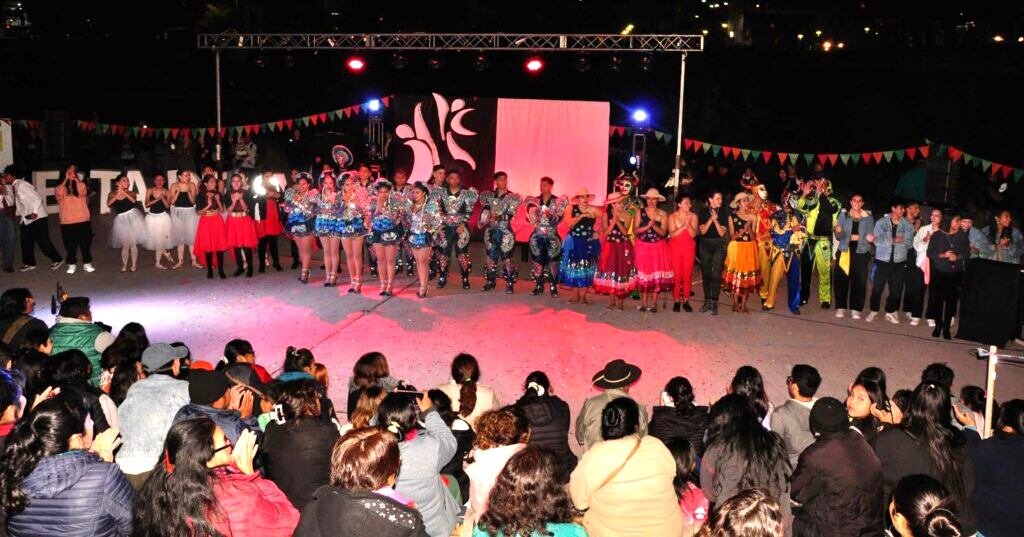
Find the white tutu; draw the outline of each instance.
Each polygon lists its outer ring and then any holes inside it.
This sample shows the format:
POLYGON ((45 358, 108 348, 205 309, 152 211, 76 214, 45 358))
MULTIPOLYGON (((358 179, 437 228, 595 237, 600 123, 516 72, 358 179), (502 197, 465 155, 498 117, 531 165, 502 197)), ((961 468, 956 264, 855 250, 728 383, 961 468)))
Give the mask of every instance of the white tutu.
POLYGON ((151 213, 145 216, 145 225, 147 231, 145 245, 147 249, 154 251, 172 249, 175 245, 171 236, 171 216, 166 212, 161 213, 151 213))
POLYGON ((195 241, 196 232, 198 221, 198 215, 194 207, 170 207, 171 221, 171 240, 174 245, 185 245, 192 246, 195 241))
POLYGON ((135 209, 116 215, 110 233, 109 243, 111 247, 116 248, 144 244, 147 238, 147 229, 141 212, 135 209))

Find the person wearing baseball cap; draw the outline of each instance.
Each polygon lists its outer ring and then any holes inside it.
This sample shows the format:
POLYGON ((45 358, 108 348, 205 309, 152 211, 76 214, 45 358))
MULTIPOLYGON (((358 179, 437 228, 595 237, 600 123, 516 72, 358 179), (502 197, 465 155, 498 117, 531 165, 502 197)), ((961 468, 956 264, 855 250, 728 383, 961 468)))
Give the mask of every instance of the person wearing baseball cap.
POLYGON ((116 461, 136 489, 140 489, 162 452, 164 439, 173 422, 175 414, 189 402, 189 383, 179 379, 187 369, 183 364, 183 359, 189 355, 188 348, 164 343, 154 343, 143 351, 141 361, 146 377, 132 384, 117 411, 123 444, 116 456, 116 461))
POLYGON ((188 384, 189 403, 179 409, 174 418, 174 423, 196 417, 207 417, 213 420, 224 432, 229 441, 235 444, 243 431, 247 429, 259 434, 259 428, 253 413, 254 396, 251 391, 234 384, 223 371, 206 371, 199 370, 190 372, 188 384))
POLYGON ((882 513, 877 502, 882 496, 882 473, 881 464, 871 447, 858 431, 851 428, 845 404, 834 398, 824 397, 814 403, 809 416, 810 428, 817 440, 803 451, 792 477, 791 498, 803 506, 802 510, 796 510, 793 525, 793 535, 858 535, 881 534, 883 529, 882 513))
MULTIPOLYGON (((586 400, 577 418, 575 426, 575 437, 585 451, 602 440, 601 429, 601 416, 605 406, 612 400, 622 397, 629 397, 629 388, 638 381, 642 373, 640 368, 621 359, 616 359, 607 363, 604 368, 595 374, 592 379, 593 386, 604 391, 586 400)), ((644 406, 638 404, 640 415, 638 432, 641 437, 647 433, 648 418, 644 406)))

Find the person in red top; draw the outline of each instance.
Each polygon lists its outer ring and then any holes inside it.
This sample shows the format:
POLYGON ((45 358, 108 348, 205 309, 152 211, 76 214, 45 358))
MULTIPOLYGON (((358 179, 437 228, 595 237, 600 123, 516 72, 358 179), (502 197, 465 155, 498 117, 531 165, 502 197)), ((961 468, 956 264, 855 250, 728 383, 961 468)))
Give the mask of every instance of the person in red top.
POLYGON ((255 262, 253 254, 258 244, 259 240, 255 223, 251 215, 253 208, 247 198, 248 194, 244 187, 243 177, 239 174, 233 174, 230 180, 230 187, 224 198, 224 205, 227 209, 226 230, 227 247, 233 250, 237 268, 233 276, 238 278, 244 271, 247 277, 252 277, 255 262))
POLYGON ((209 418, 199 417, 181 421, 173 425, 167 435, 163 457, 141 489, 133 513, 133 534, 142 537, 173 535, 228 535, 234 537, 291 537, 299 520, 299 513, 274 483, 261 477, 254 469, 252 461, 257 448, 255 434, 249 431, 243 432, 235 446, 230 443, 220 428, 209 418))

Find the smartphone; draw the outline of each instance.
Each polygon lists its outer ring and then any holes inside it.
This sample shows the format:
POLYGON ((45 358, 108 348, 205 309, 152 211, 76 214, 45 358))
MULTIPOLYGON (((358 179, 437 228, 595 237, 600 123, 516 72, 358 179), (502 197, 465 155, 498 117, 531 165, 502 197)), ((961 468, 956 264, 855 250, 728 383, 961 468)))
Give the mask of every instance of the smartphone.
POLYGON ((967 407, 960 398, 954 395, 951 398, 952 403, 960 414, 968 414, 973 411, 967 407))

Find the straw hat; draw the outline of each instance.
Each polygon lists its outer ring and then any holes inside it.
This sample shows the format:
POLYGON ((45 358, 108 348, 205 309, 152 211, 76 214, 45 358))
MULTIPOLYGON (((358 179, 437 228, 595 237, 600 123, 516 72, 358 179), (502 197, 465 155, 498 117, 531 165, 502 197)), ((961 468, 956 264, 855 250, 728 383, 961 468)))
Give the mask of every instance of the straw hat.
POLYGON ((736 209, 739 207, 740 200, 744 198, 750 203, 753 199, 752 195, 747 192, 740 192, 735 195, 733 201, 729 204, 729 208, 736 209))
POLYGON ((607 197, 604 203, 606 205, 612 204, 619 201, 625 197, 621 193, 617 192, 611 192, 607 197))
POLYGON ((648 199, 656 199, 660 201, 665 201, 665 197, 661 195, 657 188, 651 188, 648 189, 646 193, 640 197, 648 199))
POLYGON ((573 197, 573 199, 579 198, 583 198, 588 202, 594 199, 595 195, 590 193, 587 188, 581 188, 573 197))

